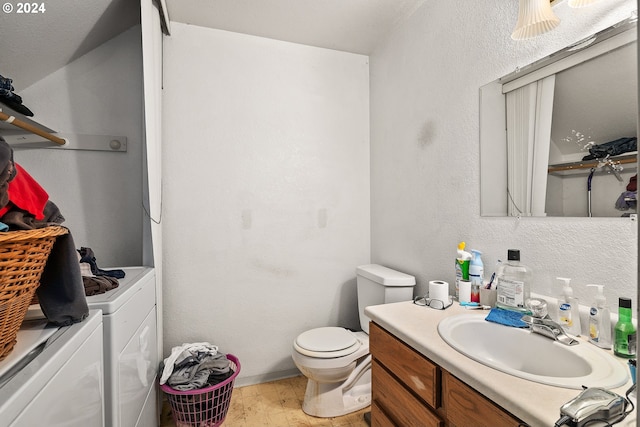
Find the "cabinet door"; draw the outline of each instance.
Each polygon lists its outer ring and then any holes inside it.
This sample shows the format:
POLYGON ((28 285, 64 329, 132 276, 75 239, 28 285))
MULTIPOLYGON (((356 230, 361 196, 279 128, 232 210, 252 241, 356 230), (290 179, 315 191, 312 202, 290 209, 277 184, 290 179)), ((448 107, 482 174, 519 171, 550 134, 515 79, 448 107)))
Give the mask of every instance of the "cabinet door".
POLYGON ((387 371, 384 367, 374 360, 372 364, 372 398, 374 405, 372 409, 372 427, 379 426, 397 425, 404 427, 442 427, 443 423, 440 418, 427 407, 424 403, 419 400, 390 374, 387 371), (384 417, 376 417, 376 409, 380 409, 384 417))
POLYGON ((396 427, 392 420, 388 417, 382 408, 374 401, 371 405, 371 427, 396 427))
POLYGON ((467 426, 484 427, 516 427, 524 424, 497 406, 492 402, 444 370, 442 373, 443 393, 443 406, 445 410, 447 419, 449 425, 463 427, 467 426))
POLYGON ((422 355, 405 344, 374 323, 370 323, 370 351, 373 358, 383 365, 418 396, 434 409, 440 407, 439 395, 440 381, 437 366, 428 360, 422 355))

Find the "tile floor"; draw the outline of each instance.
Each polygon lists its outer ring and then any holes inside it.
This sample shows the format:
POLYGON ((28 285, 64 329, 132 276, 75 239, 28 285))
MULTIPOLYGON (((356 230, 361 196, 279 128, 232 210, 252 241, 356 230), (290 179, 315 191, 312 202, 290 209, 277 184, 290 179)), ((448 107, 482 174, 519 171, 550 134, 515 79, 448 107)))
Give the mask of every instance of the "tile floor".
MULTIPOLYGON (((363 420, 364 413, 370 411, 368 407, 357 412, 340 417, 328 418, 315 418, 304 413, 301 408, 306 386, 306 378, 301 376, 255 385, 240 387, 233 389, 230 407, 223 425, 225 427, 314 427, 318 426, 327 427, 366 427, 369 425, 363 420)), ((174 427, 175 425, 171 417, 170 408, 165 401, 161 422, 161 427, 174 427)))

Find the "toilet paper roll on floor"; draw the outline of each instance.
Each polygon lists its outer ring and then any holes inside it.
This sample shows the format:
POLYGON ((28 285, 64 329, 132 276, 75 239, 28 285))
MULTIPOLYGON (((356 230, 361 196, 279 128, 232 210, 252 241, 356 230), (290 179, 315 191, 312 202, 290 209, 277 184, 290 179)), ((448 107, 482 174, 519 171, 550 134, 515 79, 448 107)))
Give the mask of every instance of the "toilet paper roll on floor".
POLYGON ((448 282, 435 280, 429 282, 429 298, 439 300, 446 304, 449 300, 449 286, 448 282))

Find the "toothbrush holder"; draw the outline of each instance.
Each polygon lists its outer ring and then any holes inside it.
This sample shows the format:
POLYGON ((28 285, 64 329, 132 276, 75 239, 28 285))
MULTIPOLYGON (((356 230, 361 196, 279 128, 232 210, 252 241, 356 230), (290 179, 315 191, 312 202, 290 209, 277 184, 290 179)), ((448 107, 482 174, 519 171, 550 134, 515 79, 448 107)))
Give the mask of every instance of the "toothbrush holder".
POLYGON ((481 288, 480 291, 480 305, 484 305, 492 307, 496 307, 497 297, 497 290, 495 289, 489 289, 481 288))

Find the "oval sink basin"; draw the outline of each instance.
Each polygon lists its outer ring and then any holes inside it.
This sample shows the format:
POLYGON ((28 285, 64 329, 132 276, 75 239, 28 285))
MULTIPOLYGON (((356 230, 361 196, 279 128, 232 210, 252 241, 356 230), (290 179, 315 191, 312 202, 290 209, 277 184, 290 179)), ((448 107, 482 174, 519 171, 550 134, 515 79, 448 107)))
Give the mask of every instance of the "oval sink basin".
POLYGON ((486 314, 461 314, 445 318, 438 324, 438 332, 444 341, 459 352, 472 359, 487 366, 517 377, 544 384, 566 388, 579 389, 583 386, 613 388, 624 385, 628 380, 627 368, 613 356, 604 350, 583 341, 578 345, 568 346, 528 330, 506 326, 486 321, 486 314))

